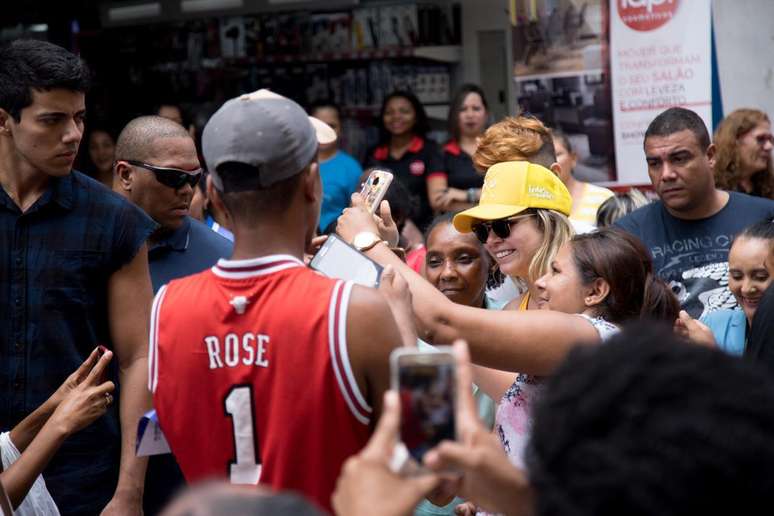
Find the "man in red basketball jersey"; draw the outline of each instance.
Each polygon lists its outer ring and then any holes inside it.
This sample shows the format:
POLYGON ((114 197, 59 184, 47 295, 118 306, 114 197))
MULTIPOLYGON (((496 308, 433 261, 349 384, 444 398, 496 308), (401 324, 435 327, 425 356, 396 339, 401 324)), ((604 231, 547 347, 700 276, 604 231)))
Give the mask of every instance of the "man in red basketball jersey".
POLYGON ((379 292, 322 276, 303 265, 301 258, 317 227, 322 194, 317 158, 318 143, 331 143, 336 136, 330 127, 308 116, 295 102, 265 90, 260 91, 229 100, 212 117, 203 132, 203 153, 211 174, 210 199, 232 216, 235 239, 233 256, 202 273, 170 282, 158 292, 152 310, 149 380, 160 424, 188 482, 208 477, 224 477, 237 484, 267 483, 275 488, 298 490, 330 512, 330 498, 343 461, 363 447, 380 412, 382 395, 389 385, 388 355, 402 341, 388 305, 379 292))

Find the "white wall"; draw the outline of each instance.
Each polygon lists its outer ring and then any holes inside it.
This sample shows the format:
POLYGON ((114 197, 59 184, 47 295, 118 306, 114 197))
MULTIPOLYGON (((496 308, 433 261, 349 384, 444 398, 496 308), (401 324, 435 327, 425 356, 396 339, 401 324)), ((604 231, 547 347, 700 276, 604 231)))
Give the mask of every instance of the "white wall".
POLYGON ((770 117, 774 116, 774 0, 714 0, 712 5, 720 84, 724 115, 738 108, 747 107, 759 109, 768 113, 770 117))
POLYGON ((462 11, 463 81, 476 83, 480 82, 480 74, 478 64, 479 55, 477 31, 492 30, 506 30, 506 37, 503 43, 510 50, 510 36, 507 31, 509 30, 508 0, 461 0, 462 11))
POLYGON ((512 74, 512 55, 509 14, 509 0, 460 0, 462 8, 462 43, 463 47, 462 68, 462 82, 481 83, 479 62, 478 31, 503 30, 503 44, 506 49, 507 62, 510 69, 506 75, 509 79, 503 87, 508 91, 508 103, 510 107, 509 111, 513 113, 514 101, 512 74))

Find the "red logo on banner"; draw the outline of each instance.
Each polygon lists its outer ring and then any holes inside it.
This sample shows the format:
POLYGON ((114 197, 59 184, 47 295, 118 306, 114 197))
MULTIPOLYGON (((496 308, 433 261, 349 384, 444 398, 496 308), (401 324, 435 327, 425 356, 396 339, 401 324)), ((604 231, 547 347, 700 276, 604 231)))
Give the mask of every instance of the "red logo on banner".
POLYGON ((618 13, 622 21, 629 27, 638 31, 648 31, 653 30, 662 26, 671 20, 677 9, 679 0, 617 0, 618 13))

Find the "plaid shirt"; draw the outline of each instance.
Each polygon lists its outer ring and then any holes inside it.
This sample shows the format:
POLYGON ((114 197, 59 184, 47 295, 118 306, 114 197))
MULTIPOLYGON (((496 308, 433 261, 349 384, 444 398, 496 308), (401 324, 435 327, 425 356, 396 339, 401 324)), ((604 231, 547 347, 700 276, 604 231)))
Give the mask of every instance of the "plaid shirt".
MULTIPOLYGON (((23 214, 4 189, 0 188, 0 357, 0 428, 8 430, 44 402, 82 362, 99 343, 111 348, 107 304, 107 284, 112 273, 131 261, 156 225, 139 209, 85 175, 75 171, 64 177, 52 180, 50 188, 23 214)), ((114 406, 107 415, 67 440, 46 471, 46 482, 62 513, 99 512, 98 504, 109 500, 117 473, 120 448, 118 412, 114 406)), ((111 376, 115 379, 117 367, 112 363, 111 376)))

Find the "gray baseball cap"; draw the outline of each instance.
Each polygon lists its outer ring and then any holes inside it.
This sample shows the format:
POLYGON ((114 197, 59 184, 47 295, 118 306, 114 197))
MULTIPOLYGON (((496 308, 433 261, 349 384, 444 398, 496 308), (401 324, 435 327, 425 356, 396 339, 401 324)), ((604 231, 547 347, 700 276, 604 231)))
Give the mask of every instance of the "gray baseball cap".
POLYGON ((260 186, 267 187, 300 173, 313 159, 317 153, 319 144, 330 144, 336 140, 336 133, 331 127, 316 118, 307 116, 306 112, 294 101, 265 89, 230 99, 210 118, 204 129, 202 139, 203 154, 216 187, 222 191, 223 185, 217 173, 218 166, 227 162, 237 162, 258 168, 260 186))

